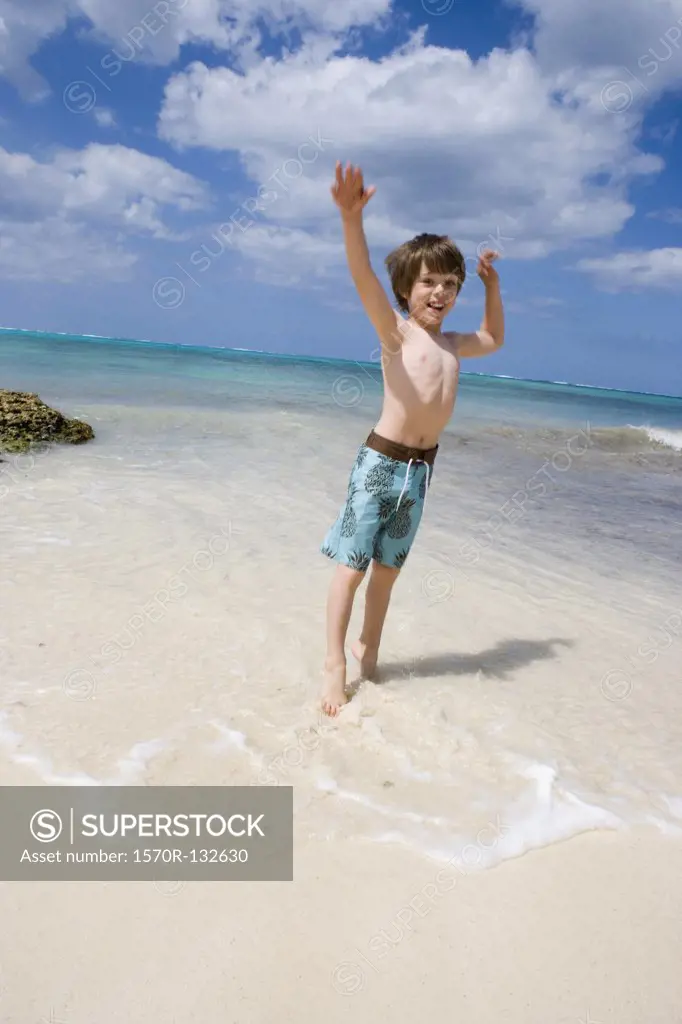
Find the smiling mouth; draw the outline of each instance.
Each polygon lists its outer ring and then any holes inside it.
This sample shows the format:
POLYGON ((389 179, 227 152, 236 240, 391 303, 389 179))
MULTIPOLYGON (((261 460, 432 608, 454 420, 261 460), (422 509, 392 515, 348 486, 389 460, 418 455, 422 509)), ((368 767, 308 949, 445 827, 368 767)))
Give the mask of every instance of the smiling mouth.
POLYGON ((444 303, 440 303, 430 302, 427 307, 437 311, 442 311, 444 308, 444 303))

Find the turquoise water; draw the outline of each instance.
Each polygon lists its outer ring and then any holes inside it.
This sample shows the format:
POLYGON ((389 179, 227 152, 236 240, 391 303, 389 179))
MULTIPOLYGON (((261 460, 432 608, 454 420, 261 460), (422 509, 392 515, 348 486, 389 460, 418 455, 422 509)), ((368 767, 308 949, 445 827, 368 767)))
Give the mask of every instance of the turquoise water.
MULTIPOLYGON (((0 370, 5 386, 71 399, 142 405, 223 407, 228 404, 260 402, 301 405, 320 412, 331 405, 350 412, 355 410, 371 418, 379 407, 382 392, 381 371, 378 364, 248 352, 232 349, 196 348, 114 339, 100 339, 22 332, 0 331, 0 370)), ((587 423, 599 427, 641 427, 681 432, 679 441, 682 448, 682 398, 627 392, 463 373, 453 428, 468 422, 525 426, 570 427, 587 423)))
MULTIPOLYGON (((453 513, 483 550, 493 536, 496 550, 511 549, 521 540, 578 564, 599 562, 605 574, 646 571, 663 586, 674 582, 682 555, 682 398, 667 397, 464 374, 453 418, 442 440, 438 489, 434 488, 435 509, 440 504, 444 530, 453 513), (512 495, 524 510, 512 527, 507 515, 512 495)), ((2 387, 35 392, 68 415, 81 415, 94 425, 99 443, 116 445, 124 460, 134 452, 138 462, 168 459, 180 465, 186 451, 195 451, 227 480, 244 461, 260 466, 264 480, 284 472, 301 485, 341 499, 355 448, 379 417, 382 395, 381 369, 377 365, 216 349, 199 349, 115 340, 0 332, 0 381, 2 387), (331 451, 339 451, 340 469, 331 470, 331 451), (295 436, 283 437, 284 423, 295 425, 295 436)), ((320 522, 320 540, 329 524, 320 522)))

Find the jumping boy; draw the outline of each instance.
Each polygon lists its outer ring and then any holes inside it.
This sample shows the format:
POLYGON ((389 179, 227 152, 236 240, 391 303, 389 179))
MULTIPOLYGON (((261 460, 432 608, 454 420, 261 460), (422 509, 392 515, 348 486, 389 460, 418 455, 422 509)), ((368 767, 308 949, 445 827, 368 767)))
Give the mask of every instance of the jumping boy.
POLYGON ((487 249, 481 256, 476 270, 485 287, 485 311, 480 330, 474 333, 442 332, 441 323, 454 306, 465 279, 465 260, 459 249, 445 236, 421 234, 392 252, 385 260, 398 306, 407 318, 393 308, 371 265, 363 228, 362 211, 377 189, 364 187, 361 169, 337 163, 332 195, 341 213, 349 269, 365 310, 380 339, 385 398, 380 419, 359 450, 350 476, 346 501, 320 550, 338 563, 329 592, 327 607, 327 650, 322 708, 333 717, 347 701, 345 641, 356 591, 372 563, 367 589, 363 629, 351 652, 359 662, 362 677, 371 679, 375 673, 381 637, 392 589, 414 541, 432 474, 440 436, 454 411, 461 357, 478 357, 498 351, 504 341, 504 318, 497 270, 491 265, 497 254, 487 249))

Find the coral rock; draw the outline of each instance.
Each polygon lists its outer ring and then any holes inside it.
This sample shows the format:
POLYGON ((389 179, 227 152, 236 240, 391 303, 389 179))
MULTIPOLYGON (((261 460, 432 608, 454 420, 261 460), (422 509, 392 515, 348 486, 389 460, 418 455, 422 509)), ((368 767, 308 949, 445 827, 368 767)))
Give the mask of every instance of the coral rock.
POLYGON ((59 412, 49 407, 35 394, 4 390, 0 389, 0 452, 19 453, 29 452, 37 445, 56 443, 81 444, 93 439, 95 435, 91 426, 77 419, 68 419, 59 412))

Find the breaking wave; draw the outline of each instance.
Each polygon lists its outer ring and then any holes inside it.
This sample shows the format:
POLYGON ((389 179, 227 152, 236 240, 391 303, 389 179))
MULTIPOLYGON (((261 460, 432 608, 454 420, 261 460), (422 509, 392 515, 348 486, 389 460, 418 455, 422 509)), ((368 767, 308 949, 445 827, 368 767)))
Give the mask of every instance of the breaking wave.
POLYGON ((572 442, 577 449, 587 444, 590 449, 610 453, 649 455, 662 454, 675 457, 682 454, 682 430, 644 425, 631 425, 607 427, 595 427, 587 426, 581 430, 576 429, 541 427, 531 428, 506 424, 502 425, 491 425, 479 432, 453 431, 456 441, 464 445, 474 443, 484 435, 516 441, 533 450, 540 446, 555 446, 561 448, 572 442))

